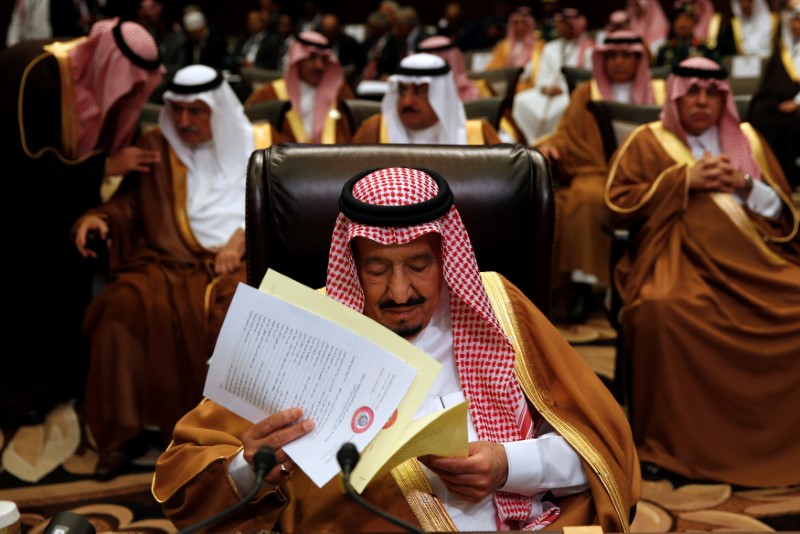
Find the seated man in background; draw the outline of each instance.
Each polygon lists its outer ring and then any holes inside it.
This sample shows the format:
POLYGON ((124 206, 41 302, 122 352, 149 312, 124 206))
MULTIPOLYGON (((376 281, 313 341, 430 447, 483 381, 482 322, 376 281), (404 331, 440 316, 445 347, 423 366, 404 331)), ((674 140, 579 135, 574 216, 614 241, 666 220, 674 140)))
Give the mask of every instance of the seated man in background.
MULTIPOLYGON (((499 273, 480 273, 470 241, 446 181, 436 173, 407 168, 387 168, 354 177, 344 187, 330 247, 326 295, 366 315, 406 339, 444 365, 416 416, 421 417, 468 398, 469 455, 464 458, 427 456, 409 460, 369 484, 361 495, 373 504, 425 530, 472 531, 527 530, 597 523, 608 531, 628 530, 628 517, 640 491, 639 471, 625 415, 594 373, 533 304, 499 273)), ((152 491, 172 523, 183 528, 238 502, 254 485, 253 455, 261 446, 273 446, 280 464, 266 474, 267 487, 237 514, 214 526, 221 531, 239 530, 381 532, 397 528, 380 517, 366 514, 333 480, 319 489, 280 447, 312 430, 314 421, 303 419, 302 406, 271 414, 254 425, 208 399, 186 415, 176 426, 173 443, 158 460, 152 491)))
POLYGON ((542 51, 541 62, 534 87, 516 93, 512 107, 512 118, 528 144, 532 144, 540 137, 553 131, 559 122, 569 103, 569 88, 561 68, 566 66, 584 69, 591 69, 592 50, 594 43, 586 31, 587 25, 586 17, 575 8, 565 8, 554 16, 560 37, 546 43, 542 51))
POLYGON ((637 104, 659 104, 663 103, 664 85, 663 80, 651 80, 647 51, 640 37, 627 30, 609 33, 603 44, 593 50, 593 79, 579 84, 572 94, 569 105, 555 132, 540 139, 536 147, 557 170, 555 253, 557 273, 557 288, 569 280, 569 303, 566 307, 566 321, 574 323, 584 323, 592 309, 594 293, 601 292, 609 284, 610 239, 601 227, 606 214, 603 194, 608 171, 608 165, 601 136, 594 115, 586 106, 592 99, 637 104))
POLYGON ((198 65, 181 68, 166 90, 158 127, 144 136, 138 145, 160 154, 160 161, 148 171, 126 177, 110 201, 90 210, 75 223, 75 244, 83 257, 96 255, 87 246, 87 234, 93 230, 110 240, 111 281, 87 309, 83 327, 91 343, 91 362, 85 398, 86 422, 100 453, 96 476, 106 480, 124 469, 129 461, 147 450, 140 434, 145 427, 158 426, 167 445, 175 422, 201 399, 207 364, 228 306, 238 282, 246 280, 244 257, 244 218, 246 165, 253 150, 279 141, 269 125, 251 126, 240 102, 222 75, 210 67, 198 65))
POLYGON ((264 85, 247 97, 246 105, 272 100, 291 100, 291 109, 287 112, 281 132, 291 142, 322 144, 337 144, 348 143, 352 134, 351 127, 341 108, 342 100, 355 97, 344 77, 344 72, 327 39, 321 34, 311 31, 305 31, 294 37, 288 49, 288 63, 284 77, 264 85))
POLYGON ((780 37, 780 21, 778 13, 772 12, 766 0, 730 0, 730 5, 733 17, 726 21, 720 31, 716 48, 720 58, 729 55, 751 55, 765 58, 770 56, 774 50, 780 37))
MULTIPOLYGON (((36 215, 28 218, 22 229, 7 232, 9 250, 16 251, 15 267, 34 283, 10 284, 9 304, 13 310, 8 328, 22 339, 37 342, 35 353, 13 359, 17 372, 0 372, 0 421, 3 427, 40 423, 57 403, 81 398, 88 359, 88 346, 81 332, 81 319, 91 296, 92 270, 75 251, 68 236, 73 223, 86 209, 101 203, 101 187, 106 179, 143 168, 157 160, 157 154, 131 145, 143 104, 161 82, 164 70, 160 60, 158 46, 146 28, 137 23, 114 18, 95 22, 88 36, 66 41, 26 40, 2 51, 0 58, 0 143, 3 153, 5 195, 14 202, 29 202, 36 215), (42 336, 43 304, 47 311, 47 334, 42 336), (56 273, 65 283, 45 283, 56 273)), ((6 211, 6 228, 17 227, 16 216, 6 211)))
POLYGON ((800 484, 797 408, 800 404, 800 390, 797 386, 800 348, 800 242, 797 210, 792 206, 785 177, 770 148, 750 125, 740 123, 725 71, 708 58, 691 58, 681 63, 667 79, 667 98, 659 121, 647 124, 634 131, 613 158, 605 199, 617 224, 633 228, 629 246, 615 273, 623 304, 622 329, 625 351, 632 360, 632 428, 646 477, 658 477, 663 468, 685 477, 755 487, 800 484))
POLYGON ((353 136, 352 143, 454 144, 465 145, 495 144, 501 142, 496 131, 485 119, 468 120, 449 65, 443 58, 432 54, 421 53, 409 56, 403 59, 397 72, 388 78, 388 89, 381 103, 381 113, 366 119, 353 136))
POLYGON ((767 63, 760 85, 751 100, 748 115, 752 124, 765 138, 775 153, 793 190, 800 193, 800 5, 784 12, 784 24, 779 45, 767 63))
POLYGON ((470 80, 465 65, 464 54, 450 39, 444 36, 432 36, 420 42, 415 52, 432 54, 443 58, 451 69, 458 92, 459 98, 463 102, 494 95, 492 88, 485 80, 470 80))
POLYGON ((721 61, 720 56, 712 45, 699 35, 698 31, 698 15, 692 2, 684 2, 674 10, 671 20, 670 32, 667 40, 659 48, 656 54, 654 66, 675 66, 684 60, 691 57, 707 57, 717 62, 721 61))
POLYGON ((510 15, 506 28, 506 36, 493 47, 491 61, 484 67, 488 70, 512 67, 522 67, 523 71, 520 76, 516 91, 521 91, 535 86, 545 40, 536 34, 536 22, 529 8, 521 7, 510 15))

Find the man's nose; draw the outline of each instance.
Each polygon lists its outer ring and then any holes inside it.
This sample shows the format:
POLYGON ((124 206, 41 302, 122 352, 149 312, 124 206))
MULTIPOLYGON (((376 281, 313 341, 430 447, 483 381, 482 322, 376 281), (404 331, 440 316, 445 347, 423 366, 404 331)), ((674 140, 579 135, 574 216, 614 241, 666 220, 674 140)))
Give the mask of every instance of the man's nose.
POLYGON ((181 110, 178 115, 178 124, 183 126, 189 124, 191 120, 191 118, 190 114, 188 110, 181 110))
POLYGON ((698 104, 704 104, 704 105, 708 103, 708 97, 707 90, 703 88, 699 90, 698 94, 697 99, 698 104))
POLYGON ((400 94, 400 102, 402 106, 406 106, 411 104, 415 102, 415 97, 414 93, 410 90, 406 90, 400 94))
POLYGON ((407 302, 413 295, 412 286, 408 277, 403 271, 403 269, 394 269, 390 275, 389 284, 389 297, 395 302, 401 304, 407 302))

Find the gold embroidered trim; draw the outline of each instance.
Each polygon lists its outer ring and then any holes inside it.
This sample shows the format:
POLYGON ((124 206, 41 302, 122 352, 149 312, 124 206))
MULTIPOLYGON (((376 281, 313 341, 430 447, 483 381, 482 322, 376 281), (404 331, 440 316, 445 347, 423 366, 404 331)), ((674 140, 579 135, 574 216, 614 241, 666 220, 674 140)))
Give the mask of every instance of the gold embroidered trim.
POLYGON ((253 124, 254 144, 255 148, 258 149, 268 148, 273 144, 272 129, 269 123, 253 124))
MULTIPOLYGON (((300 116, 292 107, 286 113, 285 117, 289 124, 292 134, 297 142, 302 143, 306 143, 310 142, 308 135, 305 130, 300 116)), ((271 82, 273 89, 280 100, 290 100, 285 79, 281 78, 271 82)))
POLYGON ((386 121, 384 121, 381 115, 379 124, 380 128, 380 143, 385 144, 389 143, 388 129, 386 121))
POLYGON ((391 474, 407 501, 411 509, 417 518, 423 530, 427 532, 454 532, 458 530, 456 526, 445 510, 439 499, 435 495, 429 481, 420 466, 417 460, 413 458, 402 463, 391 470, 391 474))
POLYGON ((721 13, 715 13, 712 17, 709 22, 707 36, 706 40, 706 44, 709 49, 714 49, 717 45, 718 36, 721 24, 721 13))
POLYGON ((742 28, 740 19, 738 17, 734 17, 731 21, 731 26, 736 50, 738 55, 744 55, 742 28))
POLYGON ((652 86, 654 101, 655 105, 663 105, 666 97, 666 80, 658 78, 652 80, 652 86))
MULTIPOLYGON (((784 237, 779 237, 767 234, 764 234, 764 238, 772 242, 781 243, 789 242, 794 239, 798 232, 798 228, 800 225, 800 214, 789 197, 787 197, 782 188, 776 184, 770 176, 762 173, 762 178, 779 196, 784 204, 784 208, 789 210, 792 215, 793 222, 792 229, 788 235, 784 237)), ((769 169, 765 151, 763 146, 757 133, 750 123, 741 123, 740 128, 747 137, 750 143, 755 158, 761 169, 769 169)))
POLYGON ((783 65, 792 81, 796 83, 800 83, 800 75, 794 67, 790 51, 788 49, 783 41, 780 42, 781 52, 781 60, 783 65))
POLYGON ((336 130, 337 122, 341 116, 341 114, 338 109, 336 100, 334 101, 325 117, 321 134, 321 138, 320 140, 321 144, 336 144, 336 130))
POLYGON ((85 36, 68 42, 56 42, 43 46, 45 52, 31 61, 26 67, 21 78, 17 109, 19 131, 22 148, 26 155, 32 159, 38 159, 46 153, 51 152, 63 163, 69 165, 76 165, 97 154, 102 150, 93 150, 81 157, 77 158, 78 145, 77 140, 77 107, 75 102, 74 85, 68 53, 74 46, 85 40, 85 36), (44 147, 34 154, 27 145, 23 112, 23 104, 26 84, 31 70, 41 61, 51 55, 56 58, 61 79, 62 139, 62 148, 44 147))
MULTIPOLYGON (((624 214, 631 213, 638 210, 651 199, 663 179, 666 175, 684 164, 679 162, 663 171, 654 181, 649 190, 637 204, 629 208, 618 206, 611 201, 610 196, 610 189, 616 175, 616 171, 622 156, 634 138, 644 129, 650 128, 658 139, 657 130, 662 129, 660 120, 655 122, 641 125, 628 136, 619 151, 617 157, 613 160, 605 186, 604 197, 605 204, 614 212, 624 214)), ((664 139, 664 143, 669 142, 664 139)), ((686 205, 686 199, 683 204, 686 205)))
MULTIPOLYGON (((758 232, 758 229, 749 218, 743 206, 736 201, 730 193, 712 193, 711 198, 715 203, 745 235, 749 236, 764 252, 779 261, 786 261, 768 248, 764 243, 758 232)), ((671 158, 679 163, 687 165, 687 185, 688 181, 689 168, 696 160, 686 145, 679 140, 673 133, 665 129, 662 124, 651 124, 651 129, 662 146, 671 158)), ((746 123, 740 126, 743 132, 747 136, 759 165, 763 170, 768 168, 761 146, 755 133, 750 125, 746 123)), ((798 220, 797 212, 782 192, 768 177, 763 177, 782 198, 784 203, 791 211, 794 222, 794 229, 788 238, 781 238, 769 236, 765 237, 777 242, 782 242, 791 240, 797 232, 798 220)), ((689 201, 685 199, 685 206, 689 201)), ((688 199, 688 190, 685 198, 688 199)))
POLYGON ((467 144, 470 145, 482 145, 486 143, 483 135, 483 121, 479 119, 474 119, 472 120, 468 120, 466 124, 467 144))
POLYGON ((593 77, 590 81, 590 100, 599 101, 604 99, 601 93, 598 85, 595 79, 593 77))
POLYGON ((629 532, 628 512, 625 508, 619 486, 610 473, 610 469, 603 457, 586 437, 550 409, 553 401, 548 391, 537 383, 537 377, 530 373, 523 356, 525 350, 516 319, 510 312, 512 307, 504 286, 496 272, 483 272, 481 276, 494 312, 504 331, 513 345, 516 354, 515 369, 522 389, 537 411, 553 426, 590 466, 594 472, 600 479, 610 498, 624 532, 629 532))
POLYGON ((287 101, 290 100, 286 83, 284 77, 271 81, 271 85, 278 99, 287 101))
POLYGON ((485 98, 489 97, 496 96, 496 94, 489 83, 485 79, 481 78, 482 79, 472 80, 478 89, 480 97, 485 98))
POLYGON ((199 253, 206 250, 197 240, 192 231, 189 221, 187 207, 188 203, 187 196, 187 167, 179 159, 172 148, 168 147, 170 166, 170 170, 172 175, 173 195, 173 212, 175 215, 176 224, 182 238, 188 247, 199 253))

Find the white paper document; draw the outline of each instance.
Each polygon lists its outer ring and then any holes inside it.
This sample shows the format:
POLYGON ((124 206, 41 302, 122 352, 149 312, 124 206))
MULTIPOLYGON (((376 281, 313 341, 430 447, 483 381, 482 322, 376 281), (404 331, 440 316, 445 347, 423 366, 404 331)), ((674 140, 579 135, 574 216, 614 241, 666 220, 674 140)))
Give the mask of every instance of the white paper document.
POLYGON ((204 391, 205 396, 252 422, 256 422, 275 412, 295 406, 303 407, 304 417, 316 423, 311 433, 286 445, 283 449, 320 488, 341 470, 335 456, 343 443, 352 442, 362 452, 389 421, 405 428, 439 370, 439 364, 409 343, 366 317, 315 291, 274 272, 269 272, 260 290, 240 284, 229 308, 212 357, 204 391), (359 321, 367 321, 362 326, 379 336, 396 337, 400 342, 394 353, 365 336, 357 329, 359 321), (323 316, 327 313, 337 314, 337 322, 323 316), (336 324, 343 319, 347 326, 336 324))

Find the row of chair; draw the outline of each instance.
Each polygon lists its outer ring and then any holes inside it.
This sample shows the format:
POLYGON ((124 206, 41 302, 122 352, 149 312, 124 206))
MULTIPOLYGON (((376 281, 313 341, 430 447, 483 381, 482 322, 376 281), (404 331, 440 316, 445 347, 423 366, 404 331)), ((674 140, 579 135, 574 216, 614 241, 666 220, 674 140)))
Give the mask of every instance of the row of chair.
MULTIPOLYGON (((504 107, 504 96, 495 96, 475 100, 464 103, 467 119, 484 119, 498 130, 504 107)), ((261 102, 245 106, 244 112, 252 122, 270 122, 276 129, 280 129, 284 116, 291 106, 290 101, 276 100, 261 102)), ((343 106, 354 131, 369 117, 381 111, 380 102, 368 99, 346 99, 343 106)), ((144 107, 140 116, 140 133, 144 134, 158 124, 158 117, 162 105, 148 102, 144 107)))

